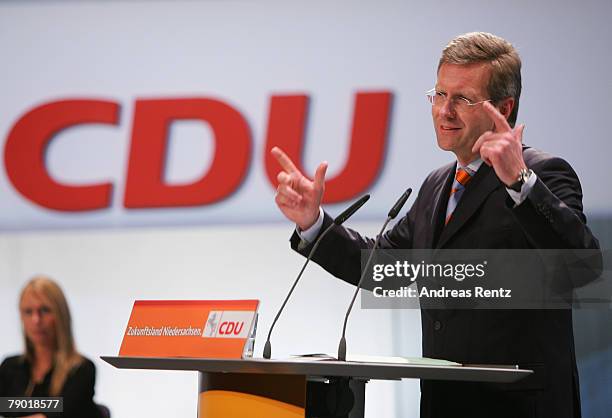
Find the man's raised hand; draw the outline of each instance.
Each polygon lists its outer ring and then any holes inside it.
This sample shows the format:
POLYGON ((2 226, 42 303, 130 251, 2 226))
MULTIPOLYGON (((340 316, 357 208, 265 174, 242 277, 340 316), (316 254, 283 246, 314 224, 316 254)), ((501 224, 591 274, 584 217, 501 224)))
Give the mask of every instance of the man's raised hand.
POLYGON ((316 170, 314 180, 310 180, 302 174, 288 156, 279 147, 273 147, 271 152, 281 166, 283 170, 276 176, 279 183, 275 199, 276 204, 285 216, 291 221, 296 223, 301 230, 305 230, 311 227, 318 219, 320 206, 324 191, 324 183, 326 171, 328 166, 327 162, 322 162, 316 170))
POLYGON ((495 130, 486 132, 480 136, 474 144, 472 151, 480 154, 483 161, 490 166, 492 166, 499 179, 507 186, 509 186, 516 182, 521 169, 527 168, 523 158, 522 149, 522 140, 524 125, 520 125, 512 129, 503 115, 492 105, 488 102, 484 102, 483 108, 493 121, 495 130))

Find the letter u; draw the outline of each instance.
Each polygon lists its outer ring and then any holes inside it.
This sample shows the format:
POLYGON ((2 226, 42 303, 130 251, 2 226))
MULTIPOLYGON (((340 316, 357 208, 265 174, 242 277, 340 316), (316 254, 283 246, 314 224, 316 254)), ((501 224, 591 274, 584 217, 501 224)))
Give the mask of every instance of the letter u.
MULTIPOLYGON (((323 203, 336 203, 349 200, 361 194, 371 186, 380 173, 383 165, 391 109, 392 93, 387 91, 378 92, 356 92, 354 110, 350 139, 349 154, 344 166, 338 175, 326 181, 326 190, 323 203)), ((304 134, 307 123, 307 108, 309 99, 307 95, 278 95, 271 98, 265 150, 265 163, 267 176, 272 185, 276 188, 278 184, 276 177, 281 168, 269 151, 277 145, 291 158, 302 173, 306 174, 302 165, 304 144, 304 134)))

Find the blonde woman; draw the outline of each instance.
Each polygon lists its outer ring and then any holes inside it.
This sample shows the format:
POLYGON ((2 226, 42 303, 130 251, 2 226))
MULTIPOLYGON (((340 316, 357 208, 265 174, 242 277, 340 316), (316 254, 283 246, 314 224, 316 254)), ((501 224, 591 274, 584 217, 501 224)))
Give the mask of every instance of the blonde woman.
POLYGON ((0 367, 0 396, 63 396, 63 413, 14 414, 3 413, 7 416, 29 416, 33 418, 40 418, 56 416, 63 417, 97 418, 102 415, 93 401, 95 376, 95 365, 76 351, 71 326, 71 318, 67 302, 61 289, 54 281, 46 277, 38 276, 29 281, 22 290, 19 302, 19 307, 26 351, 21 355, 6 358, 0 367))

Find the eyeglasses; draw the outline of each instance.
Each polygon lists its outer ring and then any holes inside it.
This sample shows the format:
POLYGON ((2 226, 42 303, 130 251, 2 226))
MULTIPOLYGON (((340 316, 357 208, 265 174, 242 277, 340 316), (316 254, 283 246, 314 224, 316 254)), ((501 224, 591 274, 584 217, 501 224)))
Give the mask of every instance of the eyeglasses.
MULTIPOLYGON (((453 108, 458 111, 468 111, 474 109, 474 107, 485 102, 492 102, 492 100, 490 99, 474 102, 464 97, 460 96, 455 96, 450 98, 451 104, 453 108)), ((431 105, 435 107, 439 107, 445 104, 449 99, 446 93, 440 92, 432 89, 426 92, 426 96, 431 105)))

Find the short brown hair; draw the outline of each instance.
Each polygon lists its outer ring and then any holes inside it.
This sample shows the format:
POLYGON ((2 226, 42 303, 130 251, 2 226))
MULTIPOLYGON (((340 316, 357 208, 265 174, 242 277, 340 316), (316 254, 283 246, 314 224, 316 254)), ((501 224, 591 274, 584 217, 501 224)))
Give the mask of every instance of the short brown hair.
POLYGON ((515 105, 508 119, 509 124, 514 128, 517 118, 521 88, 521 60, 514 46, 502 38, 486 32, 472 32, 458 36, 449 42, 443 51, 438 66, 438 71, 443 63, 463 65, 484 62, 491 63, 491 76, 487 88, 490 98, 494 103, 511 96, 515 99, 515 105))

